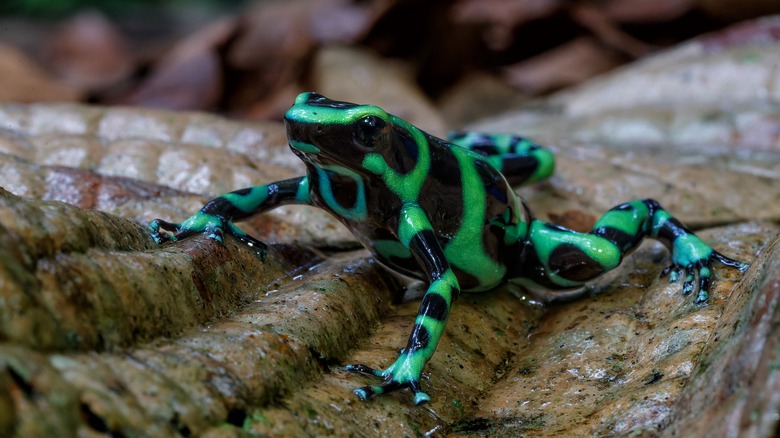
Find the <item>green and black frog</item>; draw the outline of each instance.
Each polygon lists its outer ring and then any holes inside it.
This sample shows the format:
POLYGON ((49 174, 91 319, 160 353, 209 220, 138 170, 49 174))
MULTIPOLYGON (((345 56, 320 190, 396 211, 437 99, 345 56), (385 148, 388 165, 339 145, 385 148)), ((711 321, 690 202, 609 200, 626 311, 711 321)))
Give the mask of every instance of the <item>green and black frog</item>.
POLYGON ((456 134, 447 141, 433 136, 378 107, 331 100, 317 93, 302 93, 284 116, 290 148, 306 164, 307 175, 230 192, 211 200, 195 215, 178 224, 155 220, 149 226, 157 243, 203 233, 220 242, 226 233, 263 252, 267 247, 235 226, 235 222, 289 203, 320 207, 339 219, 381 264, 394 271, 424 280, 428 285, 406 346, 388 369, 376 370, 364 365, 347 365, 346 369, 383 378, 381 385, 363 387, 353 391, 362 399, 409 387, 417 405, 430 400, 419 384, 423 368, 435 352, 453 304, 462 291, 485 291, 516 278, 550 289, 576 288, 612 269, 647 236, 659 240, 671 251, 671 264, 662 271, 674 281, 683 278, 683 294, 693 293, 698 304, 707 300, 714 262, 743 271, 748 265, 719 254, 651 199, 629 201, 606 212, 586 234, 536 219, 511 186, 547 178, 555 168, 552 152, 526 139, 512 135, 456 134))

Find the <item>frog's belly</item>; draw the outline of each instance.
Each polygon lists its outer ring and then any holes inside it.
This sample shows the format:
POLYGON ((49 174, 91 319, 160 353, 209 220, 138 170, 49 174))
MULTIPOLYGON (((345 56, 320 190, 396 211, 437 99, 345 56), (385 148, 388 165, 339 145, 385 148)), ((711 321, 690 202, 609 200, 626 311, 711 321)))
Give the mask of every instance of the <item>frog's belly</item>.
MULTIPOLYGON (((379 263, 391 270, 420 280, 427 281, 427 277, 411 253, 397 240, 377 240, 368 246, 379 263)), ((462 290, 467 291, 481 291, 491 289, 497 286, 504 280, 505 270, 501 265, 489 266, 479 266, 480 270, 475 272, 473 269, 475 260, 469 257, 460 257, 460 262, 469 266, 465 269, 458 264, 450 263, 451 268, 458 279, 462 290)))
POLYGON ((396 240, 378 240, 373 241, 369 244, 365 245, 373 254, 376 259, 388 269, 416 278, 426 280, 424 273, 421 271, 419 266, 409 250, 396 240))

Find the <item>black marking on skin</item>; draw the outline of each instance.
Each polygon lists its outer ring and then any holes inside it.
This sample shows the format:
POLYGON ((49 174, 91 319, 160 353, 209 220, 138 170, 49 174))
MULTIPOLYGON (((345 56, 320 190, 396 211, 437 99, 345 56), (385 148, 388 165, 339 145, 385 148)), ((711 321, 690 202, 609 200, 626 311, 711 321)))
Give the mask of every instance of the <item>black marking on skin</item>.
POLYGON ((419 146, 410 133, 406 130, 398 127, 394 127, 396 132, 399 134, 401 140, 408 157, 412 159, 415 163, 418 159, 419 151, 419 146))
MULTIPOLYGON (((233 221, 237 221, 253 215, 260 211, 264 205, 268 205, 273 206, 280 205, 286 200, 290 200, 295 198, 301 178, 294 178, 269 184, 267 187, 268 193, 264 201, 259 205, 248 211, 242 210, 235 204, 223 196, 218 197, 208 202, 201 210, 202 213, 208 214, 228 219, 233 221)), ((233 191, 232 194, 236 194, 240 196, 249 196, 253 188, 250 187, 233 191)))
POLYGON ((497 232, 490 232, 497 227, 488 225, 488 221, 483 228, 480 239, 480 243, 485 252, 490 258, 494 262, 499 265, 503 265, 505 261, 500 256, 504 246, 503 243, 503 235, 499 238, 497 232))
POLYGON ((680 222, 673 218, 669 218, 660 229, 655 237, 658 240, 664 244, 668 248, 672 248, 674 241, 679 237, 686 234, 687 231, 680 222))
MULTIPOLYGON (((429 213, 429 218, 435 230, 442 235, 447 235, 453 233, 459 228, 463 213, 463 191, 461 170, 453 153, 449 147, 442 147, 438 144, 432 143, 431 165, 429 173, 422 186, 419 202, 422 208, 429 213)), ((446 246, 447 240, 440 238, 441 245, 446 246)))
POLYGON ((482 133, 474 133, 464 132, 452 137, 453 140, 459 140, 471 134, 471 140, 467 146, 460 146, 468 149, 485 157, 500 154, 499 150, 495 145, 494 140, 489 135, 482 133))
POLYGON ((346 109, 353 108, 360 105, 352 103, 332 100, 320 94, 311 92, 313 93, 309 93, 308 98, 306 102, 308 105, 324 107, 338 109, 346 109))
MULTIPOLYGON (((633 206, 629 203, 625 203, 623 204, 622 204, 612 208, 611 210, 616 211, 629 211, 633 209, 633 206)), ((653 214, 653 209, 652 207, 648 205, 648 207, 650 210, 650 216, 654 215, 653 214)), ((647 204, 646 201, 645 204, 647 204)))
POLYGON ((515 154, 502 156, 502 172, 508 180, 513 184, 519 184, 528 179, 535 172, 539 165, 539 161, 535 157, 515 154))
POLYGON ((541 286, 552 290, 571 289, 571 286, 563 286, 555 283, 546 275, 546 271, 529 236, 523 243, 523 254, 526 256, 518 263, 513 265, 509 265, 510 272, 508 277, 513 278, 526 278, 541 286))
POLYGON ((512 136, 510 141, 509 150, 509 151, 514 152, 518 149, 520 143, 525 140, 523 137, 517 136, 512 136))
POLYGON ((487 157, 487 156, 498 155, 499 153, 498 149, 494 145, 490 144, 471 144, 468 149, 481 155, 487 157))
POLYGON ((223 197, 218 197, 211 200, 201 208, 201 212, 207 214, 221 217, 240 218, 246 217, 249 212, 244 212, 237 207, 233 202, 223 197))
POLYGON ((556 224, 545 222, 543 222, 544 227, 551 230, 556 231, 570 233, 572 232, 572 230, 556 224))
POLYGON ((502 204, 508 204, 508 196, 506 192, 503 184, 499 185, 500 184, 491 184, 485 187, 486 193, 489 196, 494 198, 498 202, 502 204))
POLYGON ((371 386, 367 386, 359 389, 363 390, 365 393, 365 398, 368 399, 369 399, 376 395, 375 391, 374 390, 371 386))
POLYGON ((294 196, 295 192, 291 193, 289 191, 285 190, 283 186, 280 186, 280 183, 271 183, 267 185, 267 197, 263 204, 275 205, 279 204, 279 199, 284 196, 290 195, 294 196))
POLYGON ((268 204, 269 205, 280 205, 283 199, 294 199, 297 193, 300 180, 300 178, 296 178, 272 183, 267 186, 268 195, 264 202, 260 205, 268 204))
POLYGON ((453 302, 459 299, 460 293, 460 289, 453 286, 450 286, 450 293, 451 301, 453 302))
MULTIPOLYGON (((659 203, 653 199, 648 198, 641 201, 650 209, 649 215, 652 217, 654 216, 656 212, 663 209, 659 203)), ((631 205, 627 203, 620 206, 620 207, 625 206, 629 206, 629 210, 631 205)))
POLYGON ((426 327, 419 324, 415 324, 413 330, 406 348, 404 353, 411 354, 417 351, 426 349, 428 347, 430 340, 430 334, 426 327))
MULTIPOLYGON (((458 162, 451 149, 447 147, 437 148, 431 151, 431 164, 429 172, 428 179, 433 179, 446 186, 449 191, 452 188, 462 187, 461 172, 458 162)), ((431 144, 432 148, 439 145, 431 144)), ((462 201, 458 201, 459 205, 462 201)))
POLYGON ((476 170, 484 186, 494 185, 500 183, 502 179, 500 174, 489 162, 481 160, 474 160, 473 163, 476 170))
POLYGON ((389 146, 392 154, 393 163, 389 163, 394 170, 402 174, 406 174, 413 169, 419 158, 419 146, 409 131, 402 127, 393 125, 391 139, 389 146))
POLYGON ((575 245, 569 244, 559 244, 551 253, 549 257, 548 264, 549 268, 559 276, 568 280, 582 282, 592 279, 605 272, 604 267, 590 257, 575 245))
MULTIPOLYGON (((668 249, 671 248, 674 241, 675 240, 682 235, 691 234, 693 233, 677 219, 673 217, 669 217, 661 227, 656 236, 652 236, 666 245, 668 249)), ((651 221, 655 222, 655 214, 660 211, 664 211, 661 205, 656 201, 652 199, 646 199, 642 201, 650 210, 651 221)))
MULTIPOLYGON (((636 235, 632 235, 614 227, 603 226, 593 230, 591 234, 602 237, 612 242, 620 249, 622 253, 625 253, 639 244, 643 238, 643 234, 636 235)), ((640 231, 644 229, 644 227, 640 227, 640 231)))
POLYGON ((478 278, 470 274, 459 269, 455 266, 452 266, 452 270, 456 275, 459 284, 463 290, 466 290, 482 286, 482 285, 478 278))
POLYGON ((333 197, 340 206, 347 209, 353 208, 357 202, 358 192, 358 187, 357 183, 353 178, 344 176, 332 171, 326 170, 325 172, 329 180, 330 180, 333 197))
MULTIPOLYGON (((506 191, 507 187, 505 182, 501 175, 488 161, 476 160, 473 162, 488 197, 492 197, 498 204, 505 205, 509 202, 509 197, 506 191)), ((488 198, 486 201, 488 205, 493 204, 488 198)))
POLYGON ((433 231, 428 229, 417 232, 411 239, 409 245, 409 249, 423 265, 424 271, 431 277, 431 281, 441 278, 448 268, 446 264, 446 259, 435 235, 433 231))
MULTIPOLYGON (((504 223, 503 214, 494 215, 488 222, 490 224, 488 232, 483 233, 483 244, 491 258, 498 263, 507 267, 507 274, 504 278, 512 278, 510 271, 522 262, 524 256, 523 252, 525 248, 521 241, 517 241, 508 245, 504 244, 506 232, 506 226, 513 226, 517 224, 513 223, 504 223), (492 247, 494 251, 487 250, 492 247)), ((509 212, 510 218, 512 218, 511 207, 506 207, 509 212)))
POLYGON ((541 146, 529 139, 525 137, 517 136, 513 136, 510 145, 510 151, 514 154, 521 156, 528 156, 532 152, 541 149, 541 146), (520 151, 520 143, 524 142, 528 142, 530 143, 524 151, 520 151))
POLYGON ((448 306, 446 300, 439 293, 426 293, 420 305, 420 313, 425 315, 438 321, 443 321, 446 319, 448 312, 448 306))
MULTIPOLYGON (((501 245, 497 251, 496 258, 501 260, 501 262, 507 269, 507 273, 504 277, 504 280, 511 278, 515 278, 515 276, 511 274, 512 270, 515 269, 523 264, 526 257, 527 247, 522 244, 522 240, 510 245, 501 245)), ((503 236, 500 241, 503 242, 503 236)))

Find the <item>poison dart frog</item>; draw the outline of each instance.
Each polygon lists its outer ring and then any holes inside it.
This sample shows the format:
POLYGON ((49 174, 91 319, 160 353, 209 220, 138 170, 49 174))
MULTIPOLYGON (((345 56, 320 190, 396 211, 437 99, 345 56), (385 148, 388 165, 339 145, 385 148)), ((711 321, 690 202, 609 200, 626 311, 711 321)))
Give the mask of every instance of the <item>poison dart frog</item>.
POLYGON ((234 191, 210 200, 199 212, 178 224, 155 219, 149 226, 156 242, 174 241, 202 232, 221 243, 226 233, 264 253, 267 247, 235 226, 235 222, 286 204, 303 204, 322 208, 341 221, 380 263, 391 270, 427 281, 427 289, 405 348, 390 367, 381 370, 362 365, 346 365, 348 371, 364 373, 383 379, 382 384, 353 390, 361 400, 404 388, 412 389, 415 406, 431 400, 420 384, 421 372, 436 350, 454 302, 462 291, 489 291, 508 279, 518 278, 546 288, 559 289, 574 288, 618 266, 624 256, 638 246, 645 237, 657 239, 671 251, 671 264, 661 272, 673 281, 683 278, 682 293, 694 293, 697 304, 707 301, 713 262, 744 271, 748 266, 714 250, 651 199, 635 200, 616 206, 599 218, 590 232, 581 233, 534 218, 523 199, 514 192, 512 185, 536 181, 548 177, 555 167, 552 152, 526 139, 511 135, 455 134, 446 142, 375 106, 336 101, 311 92, 300 94, 284 117, 290 149, 307 165, 304 176, 234 191))

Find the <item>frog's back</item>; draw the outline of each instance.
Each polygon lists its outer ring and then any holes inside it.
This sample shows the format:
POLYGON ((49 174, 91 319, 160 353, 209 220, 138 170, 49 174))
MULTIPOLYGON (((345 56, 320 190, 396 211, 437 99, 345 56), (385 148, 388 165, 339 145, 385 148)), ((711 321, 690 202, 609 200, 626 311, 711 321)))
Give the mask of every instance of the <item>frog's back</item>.
MULTIPOLYGON (((463 288, 467 290, 482 290, 494 287, 502 282, 507 272, 505 262, 514 258, 512 254, 520 254, 516 238, 507 246, 505 225, 521 227, 528 223, 527 211, 502 174, 480 155, 432 136, 426 134, 430 159, 430 169, 421 187, 417 203, 427 215, 434 233, 463 288)), ((371 237, 365 244, 376 256, 379 261, 394 270, 418 277, 422 276, 419 265, 393 234, 393 224, 388 228, 374 229, 371 237)))

